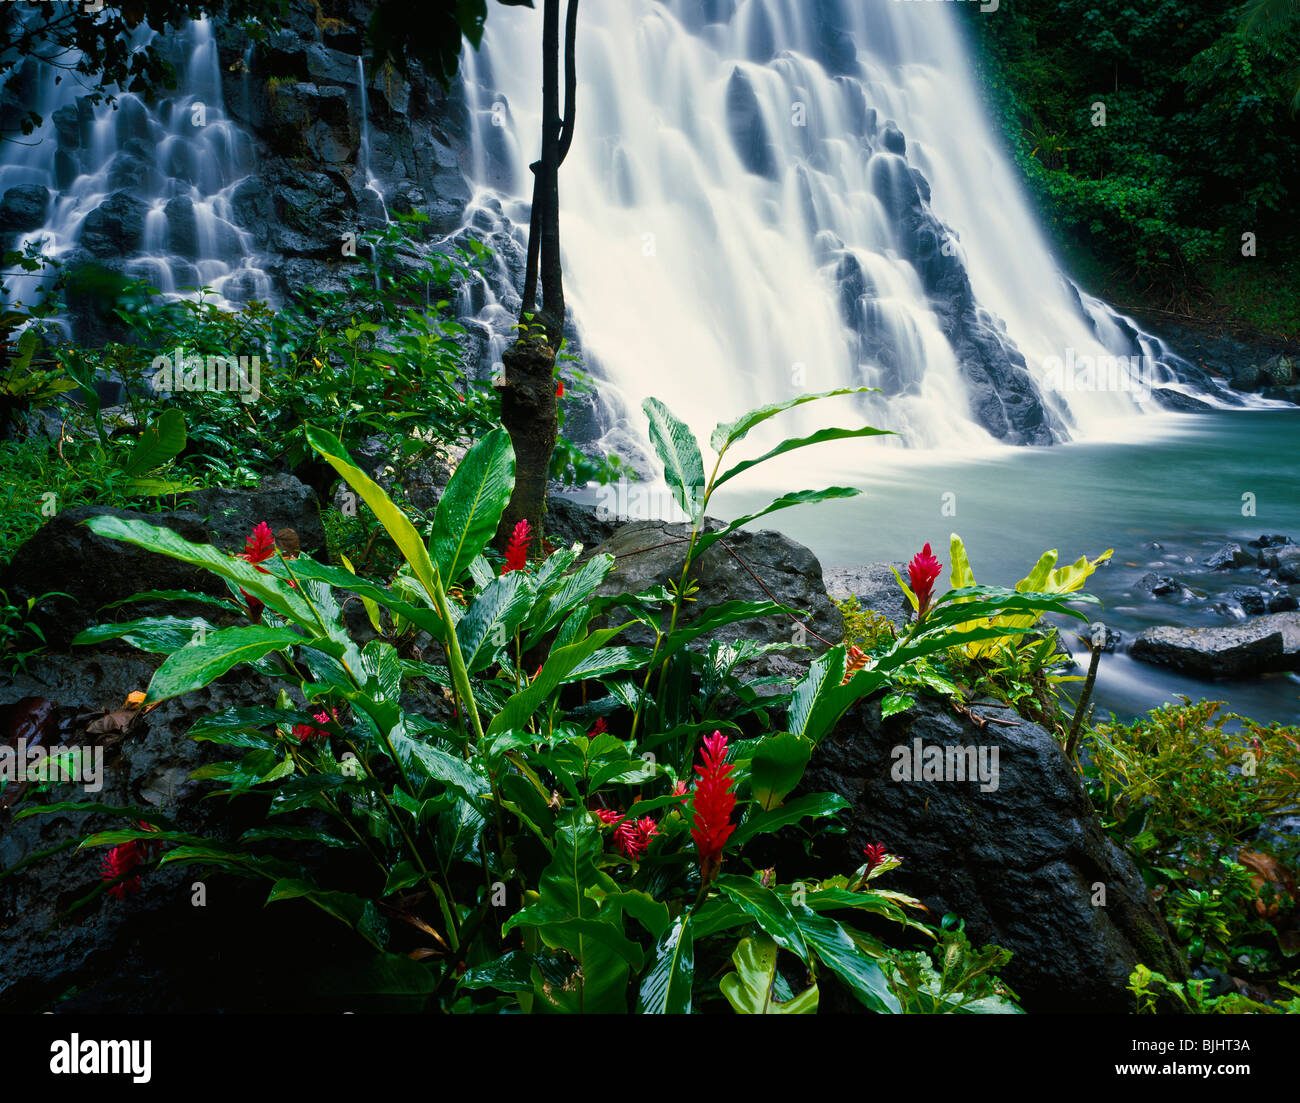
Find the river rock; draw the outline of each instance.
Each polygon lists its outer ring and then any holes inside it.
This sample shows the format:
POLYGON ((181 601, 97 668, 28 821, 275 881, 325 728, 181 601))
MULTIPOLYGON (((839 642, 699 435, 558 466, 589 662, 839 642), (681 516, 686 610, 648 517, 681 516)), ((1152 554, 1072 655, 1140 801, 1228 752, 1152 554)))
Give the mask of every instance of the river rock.
POLYGON ((1134 659, 1168 667, 1193 676, 1210 678, 1247 676, 1267 672, 1300 670, 1300 613, 1284 612, 1258 618, 1240 625, 1201 628, 1157 627, 1145 630, 1135 638, 1129 652, 1134 659))
POLYGON ((1268 549, 1294 544, 1293 540, 1288 536, 1280 534, 1263 534, 1258 538, 1249 542, 1247 546, 1255 548, 1268 549))
POLYGON ((1149 573, 1142 576, 1135 584, 1135 588, 1141 593, 1154 597, 1182 603, 1198 600, 1197 593, 1177 580, 1170 577, 1149 573))
POLYGON ((1283 545, 1264 549, 1260 552, 1258 562, 1273 577, 1280 581, 1289 583, 1300 582, 1300 545, 1283 545))
POLYGON ((1228 543, 1210 556, 1203 560, 1204 565, 1213 570, 1221 570, 1246 566, 1252 564, 1256 561, 1256 557, 1247 552, 1238 543, 1228 543))
POLYGON ((1227 601, 1236 605, 1246 614, 1253 615, 1291 611, 1299 607, 1296 598, 1289 589, 1278 587, 1269 588, 1259 587, 1235 587, 1226 591, 1220 596, 1227 601))
POLYGON ((818 832, 812 847, 826 874, 858 868, 866 845, 881 842, 904 863, 884 880, 887 886, 916 895, 930 910, 930 922, 949 912, 962 916, 972 943, 1001 945, 1016 955, 1001 972, 1029 1012, 1127 1012, 1132 1006, 1126 987, 1131 970, 1140 962, 1172 978, 1186 977, 1186 967, 1131 860, 1103 831, 1076 774, 1051 734, 1000 706, 976 707, 974 715, 1010 722, 979 727, 934 700, 919 695, 911 709, 882 721, 879 699, 858 703, 819 746, 798 792, 836 791, 850 802, 845 833, 818 832), (894 780, 895 748, 913 748, 919 738, 924 746, 984 747, 998 752, 995 790, 975 781, 894 780), (1104 887, 1104 904, 1094 903, 1104 887))

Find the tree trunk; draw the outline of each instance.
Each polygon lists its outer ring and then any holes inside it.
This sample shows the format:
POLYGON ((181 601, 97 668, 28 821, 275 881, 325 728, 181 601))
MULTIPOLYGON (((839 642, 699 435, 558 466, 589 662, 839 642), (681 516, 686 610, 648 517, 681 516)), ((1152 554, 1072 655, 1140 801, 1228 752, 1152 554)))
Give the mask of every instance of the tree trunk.
POLYGON ((497 533, 497 544, 503 550, 519 520, 528 520, 533 537, 533 552, 540 555, 550 463, 558 433, 554 372, 555 355, 562 341, 565 317, 559 230, 558 169, 571 144, 575 113, 576 66, 574 54, 578 0, 568 0, 565 42, 565 101, 563 118, 560 113, 560 59, 559 14, 561 0, 543 0, 543 98, 541 159, 533 164, 534 184, 527 263, 520 318, 521 334, 503 356, 505 376, 501 390, 502 422, 510 436, 516 454, 516 484, 497 533), (537 310, 537 285, 540 276, 541 308, 537 310))

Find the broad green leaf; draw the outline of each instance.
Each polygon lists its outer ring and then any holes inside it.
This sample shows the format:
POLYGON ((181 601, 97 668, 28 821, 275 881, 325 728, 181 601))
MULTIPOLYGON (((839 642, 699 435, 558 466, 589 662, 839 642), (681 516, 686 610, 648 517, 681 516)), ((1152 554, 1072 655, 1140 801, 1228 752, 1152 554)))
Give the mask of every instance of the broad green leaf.
POLYGON ((841 924, 831 918, 820 915, 805 906, 791 905, 790 912, 809 948, 821 962, 843 981, 858 1001, 870 1010, 879 1013, 901 1013, 901 1005, 893 993, 879 964, 862 952, 841 924))
POLYGON ((732 444, 741 439, 752 429, 775 415, 803 404, 825 398, 851 394, 870 393, 879 389, 866 387, 851 387, 800 396, 796 398, 756 408, 729 423, 720 423, 713 432, 710 443, 715 452, 721 453, 732 444))
POLYGON ((822 818, 835 815, 851 806, 847 800, 838 794, 829 793, 806 794, 771 810, 752 815, 736 829, 730 840, 732 846, 739 848, 756 835, 771 833, 805 818, 812 817, 822 818))
POLYGON ((137 649, 153 653, 169 654, 194 642, 197 633, 210 634, 218 630, 203 618, 182 618, 166 616, 113 624, 107 623, 94 626, 81 632, 72 641, 73 645, 84 646, 95 645, 119 638, 137 649))
POLYGON ((691 914, 687 912, 677 917, 659 939, 654 949, 650 967, 642 978, 636 1011, 642 1014, 689 1014, 691 1010, 694 964, 693 933, 691 927, 691 914))
POLYGON ((808 446, 836 440, 857 438, 880 435, 893 435, 892 431, 879 429, 872 427, 863 427, 858 429, 830 428, 824 429, 805 437, 788 439, 757 458, 738 463, 717 478, 714 483, 714 490, 732 478, 754 467, 780 455, 808 446))
POLYGON ((184 415, 180 409, 172 407, 165 410, 145 428, 139 440, 122 465, 122 473, 129 477, 140 476, 169 462, 182 452, 186 445, 186 427, 184 415))
POLYGON ((147 703, 155 703, 204 687, 239 663, 259 659, 272 652, 281 652, 304 642, 301 634, 289 629, 275 629, 254 625, 219 630, 208 634, 203 644, 191 644, 173 653, 154 674, 148 689, 147 703))
POLYGON ((531 595, 522 572, 512 572, 495 579, 477 594, 472 604, 457 625, 456 630, 467 671, 472 675, 488 667, 500 651, 505 648, 530 611, 531 595))
POLYGON ((699 445, 689 428, 682 422, 658 399, 648 397, 641 405, 649 420, 649 434, 651 442, 664 465, 666 481, 679 506, 694 522, 702 517, 704 503, 705 477, 699 445))
POLYGON ((795 954, 804 962, 808 962, 808 948, 790 908, 772 891, 751 878, 732 874, 720 874, 715 881, 716 887, 730 898, 734 904, 752 918, 783 948, 795 954))
POLYGON ((394 733, 391 737, 394 749, 408 769, 417 768, 422 775, 443 783, 471 802, 490 793, 490 785, 487 779, 479 773, 474 764, 401 733, 394 733))
POLYGON ((309 445, 327 461, 370 508, 404 557, 422 586, 431 597, 436 588, 433 565, 423 541, 409 519, 391 500, 385 491, 363 471, 352 463, 342 443, 327 431, 307 425, 305 432, 309 445))
POLYGON ((775 941, 765 935, 741 940, 731 957, 736 969, 722 978, 720 984, 721 991, 736 1012, 742 1014, 814 1014, 818 1009, 819 994, 816 983, 791 1000, 782 1003, 774 999, 773 992, 777 965, 778 947, 775 941))
POLYGON ((823 501, 848 498, 857 496, 862 492, 856 488, 842 487, 831 487, 821 490, 808 490, 789 493, 775 500, 758 512, 736 519, 721 529, 703 533, 697 539, 695 553, 697 557, 718 540, 722 539, 757 519, 771 513, 798 505, 816 504, 823 501))
POLYGON ((310 630, 317 628, 312 612, 299 595, 278 579, 241 559, 224 553, 216 547, 192 543, 170 529, 136 520, 104 514, 92 517, 83 523, 99 536, 119 540, 212 571, 258 599, 275 612, 310 630))
POLYGON ((515 456, 509 437, 504 429, 495 429, 474 446, 459 464, 440 500, 435 514, 432 544, 432 553, 444 585, 449 587, 455 584, 494 536, 514 486, 515 456))
POLYGON ((751 794, 764 811, 772 810, 796 787, 803 776, 811 757, 813 745, 805 736, 788 732, 779 732, 740 744, 743 750, 750 752, 750 778, 751 794))

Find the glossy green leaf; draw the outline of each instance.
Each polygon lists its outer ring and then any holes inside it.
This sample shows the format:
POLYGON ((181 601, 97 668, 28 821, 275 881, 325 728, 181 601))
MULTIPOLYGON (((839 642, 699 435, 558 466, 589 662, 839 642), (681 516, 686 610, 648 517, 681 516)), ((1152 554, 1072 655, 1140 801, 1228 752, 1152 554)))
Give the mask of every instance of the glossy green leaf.
POLYGON ((241 662, 248 662, 277 651, 282 652, 303 642, 303 637, 291 629, 275 629, 255 625, 220 630, 207 634, 203 644, 193 643, 171 654, 154 675, 149 685, 147 701, 153 704, 205 686, 241 662))
POLYGON ((184 414, 179 408, 171 407, 166 409, 143 430, 140 438, 121 466, 123 474, 129 477, 141 476, 171 461, 186 448, 186 426, 184 414))
POLYGON ((308 442, 340 475, 373 512, 409 565, 420 583, 431 596, 435 588, 433 564, 423 541, 409 519, 391 500, 386 492, 363 471, 352 463, 342 443, 327 431, 310 426, 304 429, 308 442))
POLYGON ((444 585, 449 587, 455 584, 492 539, 514 486, 515 470, 515 455, 508 435, 504 429, 495 429, 474 446, 459 464, 440 500, 435 514, 432 544, 432 553, 444 585))
POLYGON ((819 992, 815 983, 790 1001, 778 1002, 773 995, 778 953, 778 946, 774 940, 765 935, 741 940, 731 957, 736 969, 722 978, 720 984, 721 991, 736 1012, 742 1014, 816 1014, 819 1001, 819 992))
POLYGON ((802 395, 792 399, 755 408, 729 423, 720 423, 713 432, 710 443, 714 451, 719 453, 744 437, 753 428, 780 413, 806 403, 830 397, 873 392, 879 389, 864 387, 851 387, 817 393, 802 395))
POLYGON ((783 948, 795 954, 803 961, 808 962, 808 948, 790 909, 774 892, 748 877, 731 874, 720 874, 715 882, 716 887, 731 899, 734 904, 753 919, 783 948))
POLYGON ((656 943, 649 968, 642 978, 636 1011, 642 1014, 690 1014, 692 1005, 692 991, 694 979, 694 952, 691 914, 687 912, 677 917, 656 943))
POLYGON ((650 440, 665 467, 665 479, 679 506, 693 520, 698 520, 702 515, 704 501, 705 477, 699 445, 689 428, 672 413, 664 403, 654 398, 646 398, 641 406, 648 417, 650 440))

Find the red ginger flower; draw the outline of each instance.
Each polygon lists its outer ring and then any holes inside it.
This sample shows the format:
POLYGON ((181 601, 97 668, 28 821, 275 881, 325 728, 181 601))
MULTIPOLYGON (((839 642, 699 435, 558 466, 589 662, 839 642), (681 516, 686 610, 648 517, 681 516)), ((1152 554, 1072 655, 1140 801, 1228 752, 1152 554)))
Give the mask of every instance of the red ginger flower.
POLYGON ((564 383, 562 379, 557 381, 556 398, 564 398, 564 383))
POLYGON ((607 809, 596 809, 595 813, 604 825, 615 825, 613 840, 615 847, 626 857, 631 860, 638 860, 647 848, 651 839, 660 833, 652 817, 646 816, 634 821, 625 813, 607 809))
MULTIPOLYGON (((244 551, 237 556, 252 564, 257 565, 273 556, 275 551, 275 540, 272 531, 266 522, 260 522, 246 540, 244 551)), ((268 573, 264 568, 259 568, 264 573, 268 573)))
POLYGON ((528 549, 531 538, 531 530, 527 519, 521 519, 514 528, 507 548, 505 564, 502 571, 502 575, 526 569, 528 549))
POLYGON ((913 558, 908 567, 908 574, 912 589, 917 599, 917 621, 921 620, 929 608, 934 583, 942 570, 942 565, 931 552, 931 545, 927 542, 922 550, 913 558))
MULTIPOLYGON (((106 882, 114 881, 142 864, 145 859, 145 852, 139 840, 132 840, 112 848, 102 860, 101 879, 106 882)), ((141 883, 140 874, 135 874, 120 881, 107 890, 110 896, 118 900, 124 900, 128 894, 140 892, 141 883)))
MULTIPOLYGON (((308 724, 295 725, 292 731, 293 737, 301 743, 317 739, 328 738, 330 733, 326 729, 308 724)), ((339 720, 337 709, 331 709, 327 712, 324 710, 314 713, 314 719, 323 725, 332 722, 337 724, 339 720)))
POLYGON ((727 749, 727 737, 716 730, 712 737, 705 737, 702 754, 704 765, 695 768, 698 778, 694 791, 692 836, 698 848, 702 879, 706 885, 713 880, 720 867, 722 850, 736 827, 729 821, 735 806, 734 779, 730 776, 735 766, 724 762, 727 749))
MULTIPOLYGON (((236 556, 257 567, 260 573, 270 573, 259 564, 273 556, 275 551, 275 539, 267 522, 260 522, 246 540, 244 551, 236 556)), ((265 603, 240 588, 240 592, 246 602, 251 619, 260 622, 265 603)))
POLYGON ((863 852, 867 857, 867 874, 869 874, 876 868, 883 863, 887 855, 887 851, 883 843, 874 843, 865 847, 863 852))
POLYGON ((591 737, 608 732, 608 727, 603 717, 598 717, 591 729, 587 732, 587 736, 591 737))

